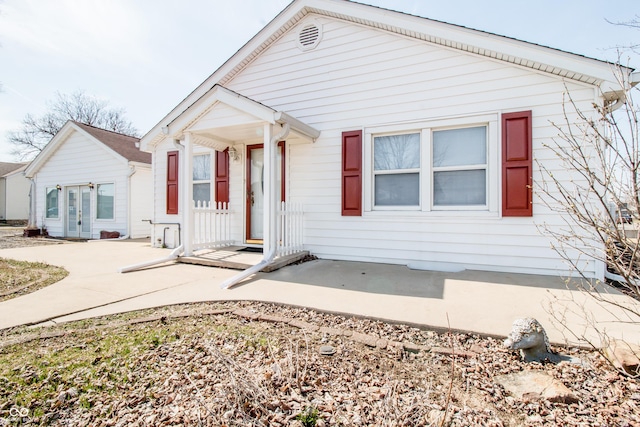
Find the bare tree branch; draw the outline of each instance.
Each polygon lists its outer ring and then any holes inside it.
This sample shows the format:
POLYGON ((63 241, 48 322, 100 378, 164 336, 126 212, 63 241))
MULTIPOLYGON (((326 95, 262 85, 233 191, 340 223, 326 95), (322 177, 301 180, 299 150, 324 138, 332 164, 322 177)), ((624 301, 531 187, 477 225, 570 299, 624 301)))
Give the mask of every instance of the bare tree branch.
POLYGON ((49 104, 49 111, 38 118, 28 113, 22 121, 22 126, 20 130, 8 132, 8 140, 13 146, 11 154, 22 160, 28 160, 34 158, 56 134, 69 119, 81 123, 132 136, 138 136, 138 132, 131 122, 125 118, 125 109, 109 107, 108 102, 86 94, 80 90, 69 95, 56 93, 56 99, 49 104))

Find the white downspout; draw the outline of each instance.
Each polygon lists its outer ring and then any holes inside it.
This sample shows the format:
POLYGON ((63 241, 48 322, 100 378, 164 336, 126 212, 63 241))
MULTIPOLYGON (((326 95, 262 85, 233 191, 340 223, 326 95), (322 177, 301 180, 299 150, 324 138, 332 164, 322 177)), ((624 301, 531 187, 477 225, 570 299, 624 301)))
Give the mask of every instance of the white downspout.
POLYGON ((127 217, 128 222, 127 227, 127 232, 126 236, 120 238, 125 239, 131 237, 132 223, 132 195, 131 197, 132 189, 132 182, 131 177, 137 172, 137 168, 130 164, 130 170, 127 176, 128 194, 128 201, 127 206, 128 210, 127 217))
POLYGON ((181 254, 183 250, 183 246, 181 245, 176 248, 166 257, 149 261, 147 261, 123 267, 117 270, 120 273, 125 273, 160 264, 175 260, 181 254))
POLYGON ((30 200, 29 199, 30 204, 29 215, 27 229, 38 229, 36 215, 36 187, 35 178, 28 178, 30 181, 30 190, 29 194, 30 200))
POLYGON ((265 254, 259 263, 226 280, 220 284, 220 288, 227 289, 261 270, 267 265, 272 262, 276 255, 277 245, 276 227, 277 221, 277 207, 275 183, 275 164, 277 143, 288 135, 290 130, 289 122, 285 122, 282 127, 282 131, 271 138, 269 142, 265 146, 264 154, 265 160, 265 175, 268 179, 268 183, 265 187, 265 200, 267 207, 265 221, 265 228, 264 232, 265 236, 264 243, 265 254))

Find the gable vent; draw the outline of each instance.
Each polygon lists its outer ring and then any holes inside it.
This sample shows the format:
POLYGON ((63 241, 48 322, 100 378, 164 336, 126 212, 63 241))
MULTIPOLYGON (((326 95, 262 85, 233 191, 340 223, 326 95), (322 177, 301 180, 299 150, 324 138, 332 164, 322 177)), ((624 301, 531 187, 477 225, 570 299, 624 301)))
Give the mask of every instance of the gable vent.
POLYGON ((313 24, 308 24, 302 27, 298 34, 298 46, 302 51, 310 50, 314 48, 319 44, 322 34, 321 27, 315 23, 311 23, 313 24))

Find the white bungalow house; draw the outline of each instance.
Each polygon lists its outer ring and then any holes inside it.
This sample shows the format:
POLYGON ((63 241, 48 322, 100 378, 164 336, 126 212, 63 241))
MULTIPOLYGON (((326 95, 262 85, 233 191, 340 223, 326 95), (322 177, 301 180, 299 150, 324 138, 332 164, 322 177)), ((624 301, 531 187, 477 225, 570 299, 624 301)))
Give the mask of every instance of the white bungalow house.
POLYGON ((0 221, 8 223, 18 223, 27 221, 29 212, 29 200, 30 182, 24 175, 24 171, 29 163, 14 163, 0 162, 0 221))
POLYGON ((123 237, 128 236, 132 238, 146 237, 150 235, 149 222, 152 212, 152 186, 151 155, 138 150, 140 139, 76 122, 68 121, 25 170, 25 175, 32 180, 35 194, 31 207, 33 214, 31 220, 37 228, 46 229, 50 236, 93 239, 100 238, 102 231, 117 232, 123 237))
MULTIPOLYGON (((546 163, 556 175, 570 179, 571 173, 559 166, 543 144, 558 133, 551 122, 563 123, 563 94, 568 90, 578 108, 590 110, 593 102, 613 104, 623 93, 613 75, 610 63, 494 34, 344 0, 295 0, 172 110, 141 139, 141 149, 154 155, 154 243, 179 248, 173 255, 190 255, 198 248, 229 244, 263 246, 265 257, 259 268, 283 251, 305 249, 320 258, 402 264, 416 268, 451 270, 471 269, 491 271, 556 275, 571 272, 535 224, 563 224, 558 215, 545 207, 531 185, 542 177, 534 159, 546 163)), ((603 278, 604 265, 593 260, 584 260, 584 270, 588 276, 603 278)), ((229 285, 255 271, 256 267, 223 285, 229 285)))

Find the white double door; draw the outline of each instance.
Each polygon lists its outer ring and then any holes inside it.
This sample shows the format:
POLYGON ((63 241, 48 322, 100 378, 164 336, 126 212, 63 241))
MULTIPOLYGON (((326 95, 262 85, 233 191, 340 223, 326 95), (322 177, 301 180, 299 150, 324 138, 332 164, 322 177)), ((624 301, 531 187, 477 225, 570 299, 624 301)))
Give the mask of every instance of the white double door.
POLYGON ((66 194, 66 222, 65 233, 66 237, 79 238, 91 238, 91 189, 87 186, 70 186, 65 188, 66 194))

